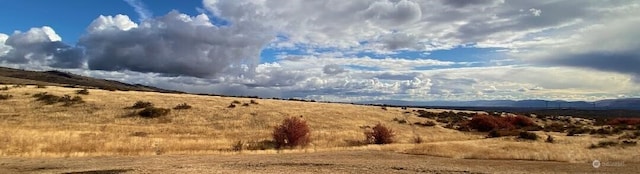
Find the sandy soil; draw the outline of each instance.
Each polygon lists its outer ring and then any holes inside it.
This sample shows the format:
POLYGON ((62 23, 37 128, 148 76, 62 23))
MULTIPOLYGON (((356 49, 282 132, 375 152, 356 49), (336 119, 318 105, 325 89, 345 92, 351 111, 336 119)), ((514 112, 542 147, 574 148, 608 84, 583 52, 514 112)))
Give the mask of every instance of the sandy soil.
POLYGON ((250 154, 228 155, 178 155, 156 156, 114 157, 47 158, 0 158, 0 173, 634 173, 640 170, 640 163, 620 163, 603 161, 603 165, 598 168, 594 168, 591 163, 575 163, 511 160, 491 160, 459 159, 417 155, 411 155, 382 151, 369 150, 365 151, 338 151, 307 153, 279 154, 250 154))

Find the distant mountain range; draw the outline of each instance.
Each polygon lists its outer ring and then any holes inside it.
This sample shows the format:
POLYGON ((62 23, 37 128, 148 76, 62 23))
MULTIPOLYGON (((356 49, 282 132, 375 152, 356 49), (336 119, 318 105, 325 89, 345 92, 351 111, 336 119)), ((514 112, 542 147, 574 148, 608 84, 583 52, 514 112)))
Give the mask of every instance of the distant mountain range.
POLYGON ((442 107, 499 107, 526 108, 549 109, 623 109, 640 110, 640 98, 625 98, 623 99, 613 99, 601 100, 593 102, 577 101, 569 101, 555 100, 551 101, 547 100, 487 100, 465 101, 415 101, 393 100, 382 100, 358 102, 360 104, 381 104, 397 106, 442 107))
MULTIPOLYGON (((640 98, 627 98, 623 99, 611 99, 592 102, 578 101, 566 101, 556 100, 552 101, 542 100, 522 100, 518 101, 512 100, 487 100, 465 101, 415 101, 393 100, 381 100, 357 102, 357 104, 371 104, 401 106, 432 107, 468 107, 485 108, 489 107, 512 108, 552 109, 592 109, 596 110, 609 109, 617 109, 640 110, 640 98)), ((21 84, 44 85, 88 87, 111 90, 134 91, 148 91, 170 93, 184 93, 180 91, 169 90, 137 84, 129 84, 116 81, 92 78, 59 71, 31 71, 0 67, 0 84, 21 84)))

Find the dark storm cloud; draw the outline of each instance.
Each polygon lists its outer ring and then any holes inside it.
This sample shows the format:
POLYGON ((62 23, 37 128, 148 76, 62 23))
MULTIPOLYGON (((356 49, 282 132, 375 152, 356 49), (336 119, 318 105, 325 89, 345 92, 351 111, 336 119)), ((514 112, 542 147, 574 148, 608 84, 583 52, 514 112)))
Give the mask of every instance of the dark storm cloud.
POLYGON ((222 72, 235 71, 251 71, 256 65, 259 60, 259 54, 263 46, 268 43, 271 38, 268 32, 261 33, 260 27, 255 27, 250 23, 239 23, 229 27, 218 27, 211 24, 208 18, 204 15, 193 17, 173 11, 166 15, 153 19, 146 20, 138 26, 125 16, 102 16, 95 20, 89 28, 89 32, 81 38, 79 45, 86 47, 89 69, 114 71, 121 70, 128 70, 142 72, 151 72, 172 75, 181 75, 199 77, 212 77, 222 72))

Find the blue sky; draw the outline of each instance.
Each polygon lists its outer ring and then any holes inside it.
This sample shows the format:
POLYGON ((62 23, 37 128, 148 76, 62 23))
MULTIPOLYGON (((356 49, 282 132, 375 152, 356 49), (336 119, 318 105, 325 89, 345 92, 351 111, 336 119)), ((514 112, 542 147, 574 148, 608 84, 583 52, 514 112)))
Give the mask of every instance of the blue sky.
POLYGON ((640 35, 633 29, 639 27, 637 0, 612 3, 601 1, 504 1, 498 0, 476 1, 357 0, 335 3, 327 1, 275 0, 256 1, 244 0, 191 0, 187 1, 107 0, 84 1, 78 0, 48 1, 20 0, 3 0, 0 14, 0 65, 31 69, 60 69, 85 75, 192 92, 237 95, 257 95, 267 97, 291 97, 338 101, 387 100, 444 100, 535 99, 590 100, 613 98, 638 97, 640 93, 638 86, 640 71, 632 65, 640 62, 639 42, 630 38, 640 35))

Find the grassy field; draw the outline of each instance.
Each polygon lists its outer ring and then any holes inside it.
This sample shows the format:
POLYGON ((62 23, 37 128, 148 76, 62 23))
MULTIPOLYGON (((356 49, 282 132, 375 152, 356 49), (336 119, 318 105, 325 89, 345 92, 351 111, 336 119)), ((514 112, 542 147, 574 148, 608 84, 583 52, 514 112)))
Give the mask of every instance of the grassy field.
MULTIPOLYGON (((239 153, 248 154, 305 153, 347 150, 378 150, 458 158, 539 160, 581 163, 595 159, 640 162, 640 148, 636 146, 589 149, 589 145, 605 140, 614 140, 615 136, 603 137, 589 135, 568 137, 558 133, 535 132, 543 138, 548 133, 556 137, 556 144, 545 143, 544 138, 534 141, 523 141, 513 137, 485 138, 486 133, 463 132, 444 128, 440 125, 430 127, 416 126, 411 123, 428 121, 430 119, 417 117, 413 109, 387 108, 341 104, 224 97, 127 91, 108 91, 89 88, 89 95, 79 95, 86 102, 69 106, 58 104, 48 105, 36 100, 32 95, 43 92, 51 94, 76 96, 76 88, 52 87, 38 88, 34 86, 16 87, 8 86, 9 90, 1 90, 0 94, 8 94, 14 97, 0 101, 0 156, 36 158, 47 157, 134 156, 200 154, 234 155, 239 153), (311 127, 311 145, 305 148, 280 151, 272 150, 247 150, 240 152, 233 151, 233 146, 240 141, 247 146, 271 139, 272 128, 288 117, 302 117, 311 127), (365 139, 363 130, 378 123, 386 125, 396 132, 396 143, 388 145, 363 145, 359 143, 365 139), (173 110, 166 116, 158 118, 142 118, 135 115, 136 109, 125 109, 137 101, 150 101, 157 107, 171 108, 183 103, 191 105, 191 109, 173 110), (414 140, 417 135, 424 142, 415 145, 414 140), (234 108, 227 107, 234 101, 241 102, 234 108), (393 120, 407 120, 406 124, 393 120)), ((433 112, 440 112, 443 110, 429 110, 433 112)))

